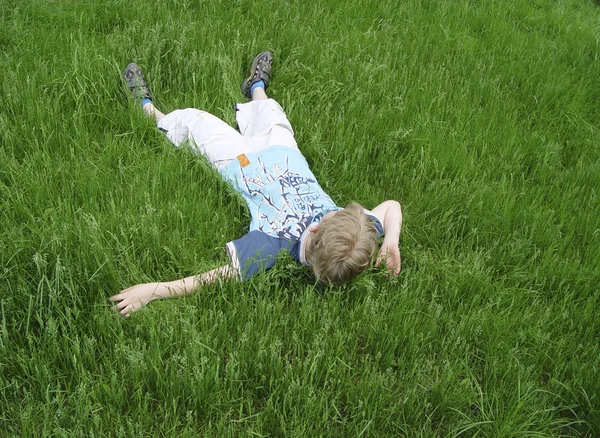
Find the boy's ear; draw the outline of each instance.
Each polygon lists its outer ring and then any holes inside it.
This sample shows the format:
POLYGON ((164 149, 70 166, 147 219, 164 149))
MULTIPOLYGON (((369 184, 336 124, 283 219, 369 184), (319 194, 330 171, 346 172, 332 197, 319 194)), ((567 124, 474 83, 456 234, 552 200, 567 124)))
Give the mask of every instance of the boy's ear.
POLYGON ((313 226, 315 227, 309 230, 309 231, 313 233, 317 232, 319 228, 319 225, 315 225, 317 226, 313 226))

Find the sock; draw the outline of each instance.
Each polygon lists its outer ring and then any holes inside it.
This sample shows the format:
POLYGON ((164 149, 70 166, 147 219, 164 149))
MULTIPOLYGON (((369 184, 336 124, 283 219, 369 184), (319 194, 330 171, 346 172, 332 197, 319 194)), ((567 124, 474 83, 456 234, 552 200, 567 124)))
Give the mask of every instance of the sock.
POLYGON ((263 80, 259 80, 251 86, 250 90, 250 94, 251 96, 255 88, 259 87, 264 89, 265 88, 265 84, 263 80))
POLYGON ((148 103, 152 103, 152 100, 149 98, 146 97, 142 99, 141 102, 142 107, 146 105, 148 103))

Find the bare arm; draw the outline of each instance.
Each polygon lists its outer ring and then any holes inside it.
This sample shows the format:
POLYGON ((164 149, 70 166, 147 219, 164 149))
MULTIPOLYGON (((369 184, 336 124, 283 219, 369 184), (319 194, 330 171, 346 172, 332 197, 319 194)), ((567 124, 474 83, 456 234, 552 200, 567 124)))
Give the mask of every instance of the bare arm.
POLYGON ((230 279, 236 277, 238 273, 229 265, 227 265, 196 276, 192 276, 169 282, 162 282, 139 284, 123 290, 118 294, 108 299, 115 303, 114 310, 119 311, 124 317, 129 317, 131 313, 136 311, 150 302, 159 299, 187 296, 193 293, 201 286, 214 283, 219 279, 230 279))
POLYGON ((383 261, 385 261, 387 268, 391 270, 395 275, 399 274, 401 267, 401 258, 399 248, 399 242, 402 224, 402 213, 400 204, 396 201, 392 200, 388 200, 380 204, 372 210, 375 215, 383 220, 383 224, 385 236, 376 262, 377 267, 383 261))

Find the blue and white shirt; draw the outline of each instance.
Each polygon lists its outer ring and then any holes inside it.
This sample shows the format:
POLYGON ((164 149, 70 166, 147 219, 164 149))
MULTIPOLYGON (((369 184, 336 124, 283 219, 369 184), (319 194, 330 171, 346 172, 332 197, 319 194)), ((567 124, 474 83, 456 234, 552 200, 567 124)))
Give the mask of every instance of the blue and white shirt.
MULTIPOLYGON (((261 151, 240 155, 220 171, 224 178, 230 182, 243 196, 250 210, 252 219, 249 232, 242 238, 227 243, 227 249, 231 262, 231 266, 238 271, 242 279, 246 279, 273 266, 280 250, 288 250, 293 259, 308 266, 304 253, 307 231, 317 225, 326 213, 341 210, 321 188, 303 156, 297 149, 284 146, 273 146, 261 151)), ((364 212, 371 217, 379 235, 383 234, 382 221, 368 211, 364 212)))

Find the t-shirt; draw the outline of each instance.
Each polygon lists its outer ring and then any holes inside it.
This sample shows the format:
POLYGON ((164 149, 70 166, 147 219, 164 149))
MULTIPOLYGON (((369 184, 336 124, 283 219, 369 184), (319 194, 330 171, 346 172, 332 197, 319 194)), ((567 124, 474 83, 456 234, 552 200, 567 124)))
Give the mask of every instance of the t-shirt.
MULTIPOLYGON (((242 279, 246 279, 273 266, 280 250, 288 250, 293 259, 303 264, 308 265, 304 255, 304 243, 308 235, 307 230, 315 226, 326 213, 341 210, 324 191, 320 186, 300 151, 294 148, 283 146, 273 146, 261 151, 240 155, 220 171, 223 177, 233 184, 234 188, 242 194, 250 210, 252 219, 249 232, 241 238, 227 243, 227 249, 232 267, 237 270, 242 279)), ((372 218, 379 235, 383 234, 382 222, 369 211, 364 211, 372 218)))

